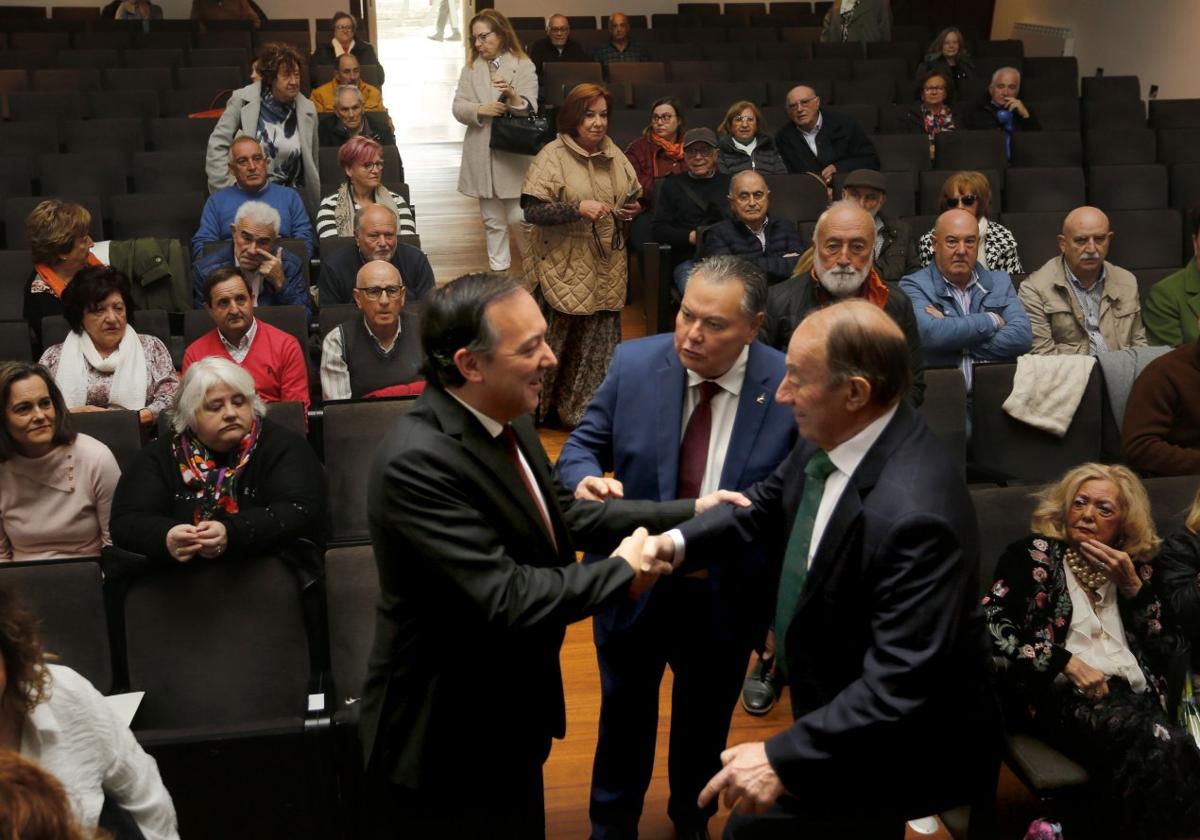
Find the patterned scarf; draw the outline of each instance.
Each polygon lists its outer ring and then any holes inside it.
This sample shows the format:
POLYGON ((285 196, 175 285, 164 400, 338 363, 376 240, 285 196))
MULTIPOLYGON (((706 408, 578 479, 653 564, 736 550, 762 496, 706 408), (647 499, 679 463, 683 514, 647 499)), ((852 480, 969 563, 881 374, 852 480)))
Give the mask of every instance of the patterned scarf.
POLYGON ((940 113, 935 113, 929 110, 923 110, 923 118, 924 130, 932 143, 937 134, 943 131, 953 130, 956 128, 952 111, 948 107, 940 113))
POLYGON ((268 170, 271 181, 287 186, 304 186, 301 139, 298 130, 298 114, 295 102, 286 104, 278 101, 264 83, 260 103, 260 111, 256 137, 269 161, 268 170))
MULTIPOLYGON (((351 181, 347 179, 339 188, 337 202, 334 214, 338 236, 354 236, 354 213, 361 208, 354 198, 351 181)), ((390 191, 382 186, 376 188, 374 196, 375 203, 388 208, 395 215, 398 228, 402 225, 399 209, 390 191)))
POLYGON ((184 484, 194 495, 196 503, 193 513, 193 524, 213 519, 222 511, 235 515, 239 509, 237 501, 237 483, 256 448, 261 429, 260 419, 255 418, 250 432, 242 438, 237 450, 236 463, 232 466, 219 466, 216 457, 188 429, 177 435, 173 442, 173 450, 184 484))

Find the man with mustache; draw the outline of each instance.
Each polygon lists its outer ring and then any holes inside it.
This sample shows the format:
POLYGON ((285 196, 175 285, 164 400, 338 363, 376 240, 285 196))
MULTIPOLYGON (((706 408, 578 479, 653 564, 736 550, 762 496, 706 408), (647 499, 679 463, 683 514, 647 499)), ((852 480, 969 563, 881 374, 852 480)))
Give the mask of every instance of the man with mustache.
POLYGON ((897 283, 883 280, 874 265, 876 226, 873 217, 855 201, 844 200, 835 203, 820 217, 815 230, 813 268, 811 274, 793 277, 772 287, 769 292, 761 340, 784 353, 795 328, 812 311, 842 299, 863 298, 882 308, 901 327, 909 349, 910 369, 915 373, 908 401, 917 406, 923 399, 924 385, 921 340, 911 301, 897 283))
POLYGON ((1147 345, 1136 278, 1128 271, 1111 264, 1106 259, 1113 235, 1107 216, 1099 208, 1084 206, 1075 209, 1064 218, 1062 233, 1057 237, 1061 255, 1051 259, 1021 284, 1019 297, 1030 319, 1033 335, 1033 353, 1046 355, 1069 354, 1094 354, 1147 345))
POLYGON ((1030 350, 1033 341, 1030 321, 1007 272, 987 270, 978 261, 979 239, 977 219, 963 209, 950 209, 939 216, 933 232, 934 261, 923 269, 902 278, 900 285, 911 298, 920 332, 926 366, 934 367, 959 366, 965 377, 968 395, 972 392, 973 366, 976 361, 1011 361, 1030 350))

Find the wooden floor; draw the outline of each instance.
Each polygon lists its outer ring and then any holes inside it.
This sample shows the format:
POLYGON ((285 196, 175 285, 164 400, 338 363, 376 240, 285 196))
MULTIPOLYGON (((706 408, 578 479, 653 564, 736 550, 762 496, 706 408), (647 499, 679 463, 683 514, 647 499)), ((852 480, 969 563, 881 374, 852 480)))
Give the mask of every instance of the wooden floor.
MULTIPOLYGON (((463 58, 461 42, 436 43, 425 38, 432 26, 414 27, 412 10, 389 13, 389 3, 380 3, 379 55, 387 69, 386 103, 397 124, 398 140, 417 215, 418 232, 440 286, 463 273, 487 270, 483 230, 476 201, 456 193, 463 127, 450 118, 450 102, 463 58)), ((547 829, 549 838, 584 838, 589 832, 587 805, 600 702, 599 680, 590 620, 569 626, 561 658, 566 689, 567 737, 555 744, 546 768, 547 829)), ((675 835, 666 814, 666 738, 669 731, 671 675, 668 669, 661 689, 658 750, 641 826, 643 840, 668 840, 675 835)), ((757 719, 737 708, 728 743, 760 740, 788 726, 787 694, 770 715, 757 719)), ((1038 814, 1036 803, 1009 774, 1002 781, 1001 802, 1011 806, 1011 830, 1002 836, 1021 837, 1021 826, 1038 814)), ((645 335, 645 323, 640 313, 628 308, 623 314, 623 334, 626 339, 645 335)), ((566 435, 548 430, 541 435, 551 458, 556 459, 566 435)), ((727 816, 723 811, 710 825, 713 836, 718 836, 727 816)), ((934 835, 919 835, 910 828, 908 840, 923 837, 950 838, 943 827, 934 835)))

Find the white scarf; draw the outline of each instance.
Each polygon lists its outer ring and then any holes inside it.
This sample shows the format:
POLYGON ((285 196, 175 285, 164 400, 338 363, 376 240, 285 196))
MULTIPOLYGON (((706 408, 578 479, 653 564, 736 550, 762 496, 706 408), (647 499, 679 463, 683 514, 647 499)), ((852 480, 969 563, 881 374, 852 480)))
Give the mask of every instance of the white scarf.
POLYGON ((136 332, 127 323, 124 335, 116 351, 106 358, 101 358, 90 336, 85 332, 69 332, 64 342, 55 379, 69 409, 86 405, 88 386, 88 367, 100 373, 112 375, 109 394, 109 407, 139 410, 146 406, 148 375, 144 351, 136 332))
POLYGON ((352 40, 348 49, 343 49, 340 42, 336 37, 332 39, 332 46, 335 59, 344 54, 350 53, 356 44, 356 40, 352 40))

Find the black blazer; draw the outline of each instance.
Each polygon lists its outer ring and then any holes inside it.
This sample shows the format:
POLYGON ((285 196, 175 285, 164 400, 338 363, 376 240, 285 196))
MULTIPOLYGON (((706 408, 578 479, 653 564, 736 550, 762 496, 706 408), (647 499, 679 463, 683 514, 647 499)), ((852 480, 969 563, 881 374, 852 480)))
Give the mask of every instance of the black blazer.
MULTIPOLYGON (((360 39, 356 39, 354 46, 350 51, 358 60, 361 65, 376 65, 380 67, 380 85, 385 79, 384 68, 380 63, 372 45, 360 39)), ((336 59, 330 37, 330 39, 319 43, 310 60, 313 65, 336 65, 336 59)), ((320 32, 317 37, 321 37, 320 32)))
MULTIPOLYGON (((340 121, 336 113, 320 114, 318 121, 319 145, 323 147, 332 146, 340 147, 345 142, 350 139, 350 135, 340 121)), ((385 146, 395 146, 395 134, 390 127, 385 116, 377 112, 364 112, 363 116, 366 122, 364 134, 385 146)))
POLYGON ((834 164, 839 172, 847 173, 860 168, 879 170, 880 164, 875 148, 859 124, 853 117, 822 109, 822 128, 817 136, 817 147, 818 153, 815 157, 797 126, 790 121, 776 132, 775 143, 790 173, 811 172, 819 174, 827 165, 834 164))
MULTIPOLYGON (((989 95, 985 94, 982 100, 978 101, 971 107, 963 111, 963 118, 964 128, 972 130, 1003 130, 995 115, 1001 109, 992 103, 989 95)), ((1032 108, 1029 108, 1030 116, 1026 120, 1014 112, 1013 131, 1040 130, 1040 125, 1032 108)), ((956 117, 960 113, 956 110, 956 117)))
MULTIPOLYGON (((903 403, 850 479, 816 550, 786 642, 794 724, 766 741, 767 756, 788 791, 804 800, 904 816, 928 814, 965 801, 999 759, 999 730, 995 698, 988 680, 987 657, 978 600, 978 540, 974 510, 959 468, 913 409, 903 403)), ((805 480, 803 468, 816 449, 802 440, 771 477, 749 489, 752 508, 722 507, 680 526, 686 543, 730 549, 765 542, 780 559, 799 506, 805 480)))
POLYGON ((431 382, 411 410, 395 424, 378 448, 368 482, 368 516, 382 590, 359 725, 369 773, 409 791, 435 798, 454 798, 475 785, 495 785, 514 764, 545 759, 552 738, 565 734, 565 715, 559 653, 566 625, 591 615, 609 598, 624 598, 633 573, 623 559, 607 556, 637 525, 663 530, 691 515, 695 502, 582 502, 553 478, 550 464, 528 416, 512 424, 548 505, 558 550, 554 549, 536 506, 503 449, 464 406, 431 382), (606 556, 586 565, 575 562, 576 547, 606 556))

